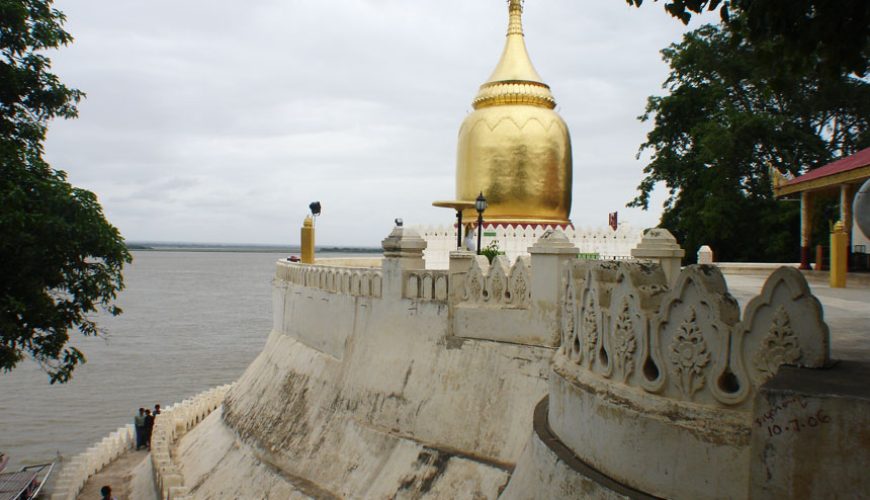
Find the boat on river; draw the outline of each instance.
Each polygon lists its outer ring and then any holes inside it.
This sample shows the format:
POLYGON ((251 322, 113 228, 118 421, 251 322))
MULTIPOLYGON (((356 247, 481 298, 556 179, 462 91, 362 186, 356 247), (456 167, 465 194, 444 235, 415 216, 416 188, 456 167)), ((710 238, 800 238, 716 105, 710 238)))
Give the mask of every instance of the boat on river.
MULTIPOLYGON (((39 464, 22 467, 19 471, 13 472, 0 472, 0 500, 27 500, 37 498, 51 474, 55 466, 55 462, 39 464)), ((8 461, 8 456, 4 455, 0 455, 0 471, 2 471, 8 461)))

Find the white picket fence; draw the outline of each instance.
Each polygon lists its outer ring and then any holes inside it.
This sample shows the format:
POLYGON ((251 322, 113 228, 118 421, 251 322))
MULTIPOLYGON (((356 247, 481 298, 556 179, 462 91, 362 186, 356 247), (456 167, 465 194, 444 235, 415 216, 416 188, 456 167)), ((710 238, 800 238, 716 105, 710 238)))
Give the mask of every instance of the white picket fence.
MULTIPOLYGON (((635 228, 627 223, 621 223, 615 231, 608 226, 593 228, 577 228, 571 227, 559 228, 578 249, 581 254, 600 259, 618 259, 630 257, 631 251, 640 241, 643 231, 635 228)), ((509 262, 514 262, 518 256, 528 255, 528 249, 549 229, 554 227, 549 225, 539 225, 491 226, 484 223, 484 228, 481 245, 485 247, 496 241, 500 250, 504 252, 509 262)), ((456 226, 413 226, 428 244, 424 254, 427 269, 447 269, 449 265, 449 252, 457 248, 456 226)))

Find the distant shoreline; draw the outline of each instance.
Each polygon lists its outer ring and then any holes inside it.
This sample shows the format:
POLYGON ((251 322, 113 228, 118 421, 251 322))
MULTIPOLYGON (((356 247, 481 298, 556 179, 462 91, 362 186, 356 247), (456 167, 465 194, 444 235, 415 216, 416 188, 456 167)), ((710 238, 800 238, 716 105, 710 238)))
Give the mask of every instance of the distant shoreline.
MULTIPOLYGON (((290 246, 245 244, 169 243, 143 242, 127 242, 127 249, 133 251, 146 251, 165 252, 169 251, 182 252, 224 252, 247 253, 274 253, 297 254, 301 251, 299 247, 290 246)), ((315 251, 326 253, 352 253, 356 254, 363 253, 377 254, 382 252, 382 248, 366 247, 346 247, 331 246, 327 247, 318 247, 315 251)))

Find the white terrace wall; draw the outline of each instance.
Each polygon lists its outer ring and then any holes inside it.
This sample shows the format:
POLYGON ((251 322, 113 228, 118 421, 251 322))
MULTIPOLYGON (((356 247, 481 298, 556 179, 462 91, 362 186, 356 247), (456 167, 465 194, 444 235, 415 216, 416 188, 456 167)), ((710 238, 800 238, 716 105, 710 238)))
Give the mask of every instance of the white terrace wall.
MULTIPOLYGON (((786 389, 773 393, 761 386, 783 363, 812 367, 828 366, 828 334, 817 302, 799 272, 785 268, 773 274, 742 319, 716 267, 694 266, 681 272, 671 287, 660 266, 650 263, 586 261, 560 231, 548 232, 520 259, 498 258, 491 264, 469 252, 451 252, 447 270, 423 269, 421 241, 410 228, 397 228, 385 242, 386 256, 379 267, 365 268, 278 262, 274 284, 274 323, 267 345, 226 396, 221 413, 205 421, 178 444, 178 458, 160 452, 161 491, 194 497, 316 497, 320 498, 469 497, 541 498, 590 495, 601 498, 650 495, 681 498, 733 498, 802 495, 786 486, 802 466, 793 457, 796 432, 778 444, 754 443, 769 425, 766 415, 788 404, 786 389), (776 484, 764 483, 764 470, 779 474, 776 484)), ((816 412, 796 417, 810 427, 837 421, 825 443, 844 442, 866 422, 864 408, 824 406, 843 409, 836 415, 816 412)), ((862 457, 856 465, 831 460, 856 484, 855 472, 867 459, 862 457)))
POLYGON ((559 279, 561 266, 566 262, 577 260, 577 250, 560 230, 546 232, 530 250, 531 256, 519 256, 511 267, 506 256, 496 256, 491 265, 485 256, 471 255, 471 267, 464 273, 452 268, 451 276, 453 291, 451 333, 457 337, 482 339, 554 347, 559 343, 558 328, 561 312, 558 307, 561 290, 559 279))
POLYGON ((155 421, 151 444, 151 457, 155 488, 162 500, 190 500, 189 490, 173 451, 173 445, 182 436, 206 418, 212 412, 221 406, 225 396, 231 384, 213 388, 165 409, 155 421))
POLYGON ((387 259, 384 267, 363 268, 335 266, 321 263, 305 264, 278 261, 274 293, 275 329, 293 337, 309 347, 342 360, 347 342, 358 319, 359 307, 370 307, 371 299, 397 300, 401 298, 436 305, 444 314, 449 336, 502 341, 528 345, 557 346, 559 341, 558 330, 560 310, 557 306, 560 292, 559 275, 563 261, 577 260, 577 250, 560 230, 549 230, 531 247, 531 255, 519 256, 511 267, 506 256, 498 256, 491 265, 486 257, 464 252, 454 252, 455 259, 467 261, 467 267, 460 270, 408 269, 388 264, 394 260, 387 259), (391 270, 395 280, 394 284, 384 277, 391 270), (386 288, 395 290, 394 297, 386 288))
POLYGON ((535 432, 504 495, 508 498, 526 498, 531 490, 541 495, 563 488, 579 488, 602 497, 620 496, 678 498, 714 498, 847 496, 870 485, 865 472, 870 450, 860 444, 849 444, 849 435, 868 423, 866 396, 843 403, 846 393, 833 391, 833 397, 801 396, 812 384, 777 390, 763 387, 785 364, 818 370, 801 370, 807 379, 830 385, 829 334, 820 306, 800 272, 783 266, 767 279, 760 294, 749 302, 743 319, 717 267, 692 265, 684 269, 670 288, 660 266, 638 263, 566 262, 563 273, 561 345, 553 360, 548 400, 535 421, 535 432), (838 464, 819 474, 820 467, 808 464, 830 460, 838 464), (788 423, 771 420, 778 412, 791 415, 788 423), (800 450, 832 455, 794 457, 800 450), (564 465, 577 457, 579 474, 564 465), (559 458, 556 444, 570 451, 559 458))
MULTIPOLYGON (((521 260, 517 273, 505 276, 508 284, 522 275, 527 285, 514 284, 517 301, 501 302, 498 284, 489 279, 490 301, 478 303, 464 299, 465 276, 472 266, 472 255, 459 255, 454 261, 467 263, 466 269, 445 271, 421 269, 421 244, 406 227, 405 232, 393 231, 382 267, 365 269, 278 262, 274 284, 274 324, 267 346, 227 395, 220 419, 209 419, 180 444, 185 483, 198 485, 189 492, 195 497, 224 496, 269 497, 301 492, 310 496, 370 498, 433 496, 448 498, 495 497, 505 485, 526 441, 535 403, 546 393, 548 366, 553 347, 463 337, 453 318, 456 311, 516 307, 525 323, 505 326, 521 341, 524 328, 538 313, 549 326, 551 343, 558 343, 559 262, 565 257, 557 250, 571 246, 564 237, 551 236, 531 258, 521 260), (550 286, 536 290, 536 275, 550 286), (217 447, 192 445, 196 443, 219 443, 217 447)), ((576 259, 576 249, 570 249, 570 259, 576 259)))
MULTIPOLYGON (((481 246, 485 247, 494 241, 498 242, 499 250, 504 251, 508 262, 514 262, 518 256, 529 256, 528 250, 549 230, 556 230, 564 233, 570 242, 577 247, 578 252, 592 258, 597 258, 606 260, 627 258, 631 257, 631 250, 640 242, 643 232, 627 223, 621 223, 615 231, 608 226, 593 228, 555 227, 547 225, 518 225, 514 226, 490 225, 484 224, 484 229, 481 246)), ((427 269, 447 269, 449 262, 449 252, 456 250, 456 226, 417 226, 416 230, 427 243, 424 255, 427 269)))

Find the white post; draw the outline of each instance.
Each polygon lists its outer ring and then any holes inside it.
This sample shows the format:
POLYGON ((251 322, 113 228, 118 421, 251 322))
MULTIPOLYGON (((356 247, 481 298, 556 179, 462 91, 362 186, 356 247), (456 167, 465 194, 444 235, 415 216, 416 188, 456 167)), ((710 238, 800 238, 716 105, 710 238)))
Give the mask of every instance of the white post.
POLYGON ((387 238, 382 241, 382 246, 384 250, 384 259, 382 264, 383 276, 383 296, 401 297, 403 283, 402 270, 421 270, 425 268, 423 253, 427 245, 426 241, 422 239, 415 229, 396 226, 387 238))
POLYGON ((650 260, 660 264, 668 280, 669 285, 673 285, 681 270, 681 261, 686 252, 678 245, 675 238, 668 230, 661 228, 652 228, 646 230, 643 237, 637 247, 631 250, 631 254, 633 258, 645 260, 650 260))
POLYGON ((541 237, 529 250, 531 257, 531 292, 532 302, 535 306, 552 305, 558 313, 560 309, 555 306, 559 305, 561 289, 561 270, 564 262, 577 258, 579 251, 570 241, 561 230, 551 229, 544 233, 541 237))
POLYGON ((697 264, 713 264, 714 260, 714 257, 712 249, 708 245, 704 245, 699 248, 697 255, 697 264))

